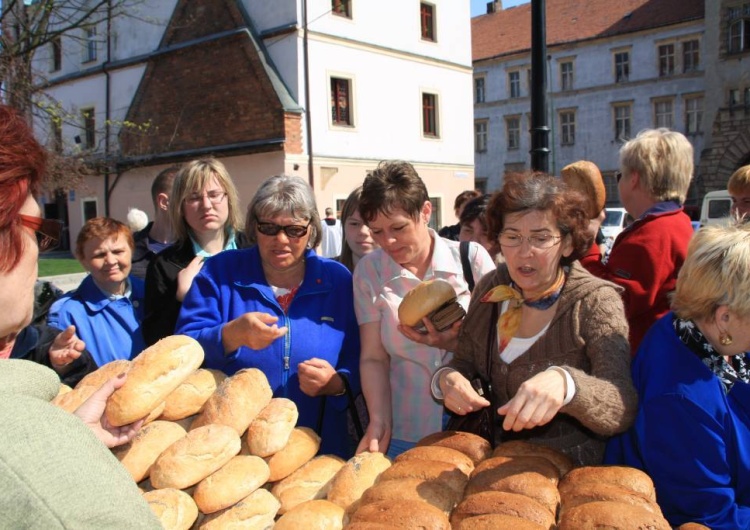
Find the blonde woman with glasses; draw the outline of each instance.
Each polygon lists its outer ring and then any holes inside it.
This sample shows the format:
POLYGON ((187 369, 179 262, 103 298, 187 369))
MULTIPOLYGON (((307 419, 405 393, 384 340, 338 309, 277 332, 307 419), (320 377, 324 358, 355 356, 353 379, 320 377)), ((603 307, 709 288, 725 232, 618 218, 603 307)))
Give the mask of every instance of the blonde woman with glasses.
POLYGON ((224 165, 216 159, 208 158, 189 162, 181 168, 174 181, 169 207, 175 239, 174 244, 157 255, 149 266, 146 275, 145 316, 142 327, 143 335, 148 346, 164 337, 173 334, 183 299, 192 285, 194 277, 201 269, 206 259, 223 251, 247 246, 247 241, 242 232, 242 217, 237 190, 224 165))

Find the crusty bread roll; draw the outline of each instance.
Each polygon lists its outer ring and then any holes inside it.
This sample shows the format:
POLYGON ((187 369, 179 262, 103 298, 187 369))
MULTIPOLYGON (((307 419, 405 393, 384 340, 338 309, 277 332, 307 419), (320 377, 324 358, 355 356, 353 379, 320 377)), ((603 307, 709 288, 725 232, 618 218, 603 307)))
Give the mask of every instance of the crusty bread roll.
POLYGON ((374 484, 381 473, 391 466, 391 460, 382 453, 363 452, 349 459, 333 478, 327 499, 347 510, 355 501, 359 500, 365 490, 374 484))
POLYGON ((484 514, 463 519, 456 525, 452 526, 453 530, 497 530, 501 529, 516 530, 548 530, 542 526, 534 522, 522 518, 504 514, 484 514))
POLYGON ((474 469, 474 463, 467 455, 457 450, 448 447, 436 446, 420 446, 414 447, 398 455, 393 461, 397 462, 416 459, 418 460, 439 461, 454 464, 469 477, 474 469))
POLYGON ((232 529, 255 530, 267 530, 273 527, 275 517, 280 505, 279 501, 266 489, 259 488, 247 497, 231 507, 207 516, 198 527, 201 530, 221 530, 232 529))
POLYGON ((147 425, 158 419, 162 414, 165 408, 166 404, 165 402, 161 402, 144 418, 143 425, 147 425))
POLYGON ((635 505, 657 514, 662 515, 661 510, 657 503, 649 499, 645 495, 623 487, 613 484, 589 482, 591 483, 582 483, 573 487, 565 488, 565 497, 561 499, 560 516, 567 510, 588 502, 603 501, 612 501, 635 505))
POLYGON ((265 375, 261 370, 254 368, 247 368, 239 371, 222 382, 213 394, 206 402, 203 409, 193 422, 191 430, 209 424, 220 424, 232 427, 241 436, 260 412, 272 400, 272 391, 265 375))
POLYGON ((83 386, 79 384, 71 391, 53 398, 50 403, 62 409, 72 413, 95 392, 99 389, 99 387, 88 385, 83 386))
POLYGON ((579 505, 564 512, 559 521, 558 530, 583 530, 607 528, 620 529, 670 530, 671 526, 663 517, 638 506, 612 501, 597 501, 579 505))
POLYGON ((184 382, 168 395, 165 401, 165 408, 160 419, 175 421, 191 416, 200 412, 205 403, 214 392, 219 385, 227 376, 218 370, 198 369, 187 377, 184 382))
POLYGON ((402 325, 426 331, 422 319, 427 316, 439 331, 447 329, 455 322, 462 319, 466 313, 462 306, 456 302, 457 295, 453 287, 448 281, 441 279, 424 281, 409 291, 402 300, 398 308, 398 319, 402 325))
POLYGON ((132 361, 125 384, 114 392, 107 401, 105 413, 111 425, 120 426, 128 424, 145 417, 152 411, 195 370, 200 366, 204 358, 203 349, 197 341, 184 335, 175 335, 162 339, 142 352, 132 361))
POLYGON ((284 514, 298 505, 310 500, 325 499, 329 491, 333 477, 345 463, 343 459, 333 455, 320 455, 310 460, 285 478, 275 484, 271 491, 279 500, 281 504, 278 514, 284 514))
POLYGON ((678 527, 677 526, 677 530, 710 530, 710 528, 706 526, 699 523, 693 522, 689 522, 683 524, 678 527))
POLYGON ((418 441, 416 445, 420 446, 433 445, 452 448, 465 454, 471 458, 475 465, 486 458, 491 454, 492 450, 490 443, 483 438, 472 433, 457 431, 441 431, 429 435, 418 441))
POLYGON ((647 474, 640 470, 626 466, 586 466, 573 469, 561 480, 558 486, 562 498, 566 497, 569 490, 585 483, 612 484, 640 493, 650 500, 656 502, 656 497, 653 482, 647 474))
POLYGON ((437 481, 414 478, 402 478, 394 480, 389 480, 378 482, 363 492, 359 506, 380 501, 395 501, 400 500, 425 502, 439 509, 448 514, 462 497, 449 487, 437 481))
POLYGON ((197 415, 193 415, 186 418, 183 418, 179 420, 174 421, 174 423, 176 423, 183 427, 186 431, 190 431, 191 429, 192 424, 193 420, 197 417, 197 415))
POLYGON ((344 512, 343 508, 329 501, 320 499, 318 500, 310 500, 297 505, 279 518, 274 525, 274 530, 343 530, 344 512))
POLYGON ((427 481, 432 481, 437 482, 448 487, 452 490, 460 497, 462 497, 468 478, 456 465, 445 462, 435 461, 411 460, 404 460, 395 463, 381 473, 378 479, 379 483, 385 481, 406 478, 416 478, 427 481))
POLYGON ((178 489, 170 488, 154 490, 142 494, 151 509, 159 520, 165 530, 189 530, 198 517, 198 508, 192 498, 186 493, 178 489))
POLYGON ((210 514, 229 507, 246 497, 267 482, 270 472, 267 464, 262 458, 254 456, 234 456, 229 462, 212 474, 200 481, 196 487, 193 496, 201 512, 205 514, 210 514))
POLYGON ((269 481, 274 482, 280 481, 291 474, 314 457, 317 453, 320 447, 321 439, 312 429, 305 427, 297 427, 292 432, 289 440, 286 446, 270 457, 266 459, 270 469, 270 474, 269 481))
POLYGON ((562 180, 571 188, 582 193, 587 200, 587 213, 590 219, 596 218, 604 208, 606 201, 606 191, 602 176, 598 167, 593 162, 582 160, 570 164, 564 167, 561 172, 562 180))
POLYGON ((467 496, 456 506, 451 514, 450 521, 453 526, 457 526, 464 519, 478 515, 495 513, 509 515, 529 520, 547 529, 555 528, 555 517, 548 509, 529 497, 513 493, 494 491, 486 491, 467 496))
POLYGON ((382 501, 361 505, 349 520, 353 523, 360 522, 373 522, 389 524, 396 528, 434 530, 450 530, 450 523, 445 513, 432 505, 419 501, 395 500, 397 501, 382 501))
POLYGON ((157 459, 167 448, 187 434, 186 430, 178 424, 170 422, 157 420, 141 428, 130 442, 122 446, 113 449, 113 453, 131 475, 135 482, 140 482, 149 476, 151 467, 157 459))
POLYGON ((359 521, 355 522, 350 522, 345 526, 346 530, 390 530, 399 529, 400 527, 391 524, 385 523, 366 521, 359 521))
POLYGON ((570 457, 558 450, 540 444, 519 440, 513 440, 499 444, 493 451, 492 456, 535 456, 545 458, 554 464, 559 470, 559 478, 568 473, 576 465, 570 457))
POLYGON ((99 388, 107 381, 129 371, 131 365, 131 361, 126 359, 118 359, 105 364, 100 367, 96 370, 86 375, 77 383, 76 387, 87 386, 92 386, 99 388))
POLYGON ((541 475, 555 485, 559 482, 559 478, 558 469, 548 460, 542 457, 528 456, 498 456, 486 459, 478 464, 472 473, 471 478, 477 478, 488 471, 492 471, 493 476, 496 478, 513 475, 519 472, 525 472, 532 471, 541 475))
POLYGON ((267 457, 281 450, 288 442, 293 429, 296 425, 298 417, 298 409, 294 402, 285 398, 273 398, 260 412, 250 425, 247 432, 247 444, 250 454, 262 457, 267 457))
POLYGON ((150 479, 154 487, 159 488, 173 487, 179 489, 184 489, 196 484, 223 466, 240 451, 240 438, 232 428, 222 425, 208 425, 197 429, 193 430, 167 448, 157 459, 151 468, 150 479))

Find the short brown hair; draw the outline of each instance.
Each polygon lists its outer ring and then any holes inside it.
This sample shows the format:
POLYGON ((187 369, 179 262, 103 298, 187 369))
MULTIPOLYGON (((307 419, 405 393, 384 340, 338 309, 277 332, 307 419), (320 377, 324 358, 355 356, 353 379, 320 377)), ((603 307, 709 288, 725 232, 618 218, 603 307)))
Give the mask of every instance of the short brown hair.
POLYGON ((727 189, 730 194, 740 194, 750 192, 750 165, 745 165, 736 170, 730 177, 727 185, 727 189))
POLYGON ((482 193, 476 189, 474 190, 464 190, 455 198, 454 203, 454 211, 460 209, 463 205, 469 201, 478 197, 481 197, 482 193))
POLYGON ((403 161, 382 161, 377 168, 368 174, 363 183, 359 209, 360 215, 365 223, 369 223, 380 213, 388 215, 395 209, 403 209, 413 220, 418 218, 424 204, 430 199, 425 184, 410 163, 403 161))
POLYGON ((85 258, 83 250, 86 243, 95 239, 105 240, 123 235, 131 250, 134 250, 135 245, 132 232, 127 225, 115 219, 104 217, 95 217, 86 222, 77 237, 76 243, 75 254, 79 261, 85 258))

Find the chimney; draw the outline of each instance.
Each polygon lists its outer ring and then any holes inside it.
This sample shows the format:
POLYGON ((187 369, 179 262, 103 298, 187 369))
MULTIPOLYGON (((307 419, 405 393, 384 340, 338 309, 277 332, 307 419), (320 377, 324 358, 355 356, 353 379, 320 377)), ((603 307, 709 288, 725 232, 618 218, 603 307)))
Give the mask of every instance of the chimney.
POLYGON ((495 0, 487 3, 486 7, 487 9, 486 10, 487 14, 495 13, 495 12, 504 10, 503 9, 502 2, 502 0, 495 0))

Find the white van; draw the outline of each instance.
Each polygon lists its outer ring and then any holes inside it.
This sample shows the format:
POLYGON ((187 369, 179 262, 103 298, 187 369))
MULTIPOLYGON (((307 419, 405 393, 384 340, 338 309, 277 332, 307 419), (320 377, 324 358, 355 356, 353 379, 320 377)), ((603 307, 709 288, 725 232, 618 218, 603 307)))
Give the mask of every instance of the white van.
POLYGON ((702 204, 700 219, 701 226, 704 226, 721 222, 726 220, 730 215, 732 200, 727 190, 719 190, 709 192, 705 194, 702 204))

